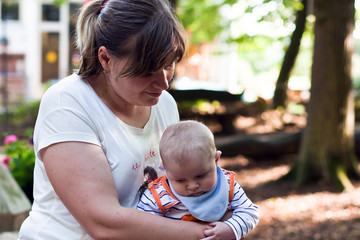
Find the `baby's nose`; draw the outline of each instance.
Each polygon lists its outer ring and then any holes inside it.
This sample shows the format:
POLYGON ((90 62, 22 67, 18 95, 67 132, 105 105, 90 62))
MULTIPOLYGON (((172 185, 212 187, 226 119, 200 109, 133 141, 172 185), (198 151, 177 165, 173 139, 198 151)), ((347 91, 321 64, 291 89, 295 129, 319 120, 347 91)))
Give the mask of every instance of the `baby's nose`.
POLYGON ((188 184, 188 189, 193 191, 194 190, 198 189, 200 185, 198 185, 200 184, 196 182, 192 182, 188 184))

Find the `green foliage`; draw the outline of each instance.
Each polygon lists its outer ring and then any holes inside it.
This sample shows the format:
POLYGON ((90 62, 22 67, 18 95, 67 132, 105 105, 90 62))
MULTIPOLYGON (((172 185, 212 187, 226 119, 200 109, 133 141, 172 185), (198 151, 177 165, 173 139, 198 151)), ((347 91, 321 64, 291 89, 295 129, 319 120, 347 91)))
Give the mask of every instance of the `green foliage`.
MULTIPOLYGON (((33 173, 35 161, 35 156, 33 146, 29 141, 19 140, 16 138, 11 141, 7 141, 7 138, 5 138, 3 149, 2 152, 5 156, 5 159, 9 159, 5 162, 7 162, 9 169, 15 180, 16 180, 20 187, 24 188, 30 184, 32 185, 33 179, 33 173)), ((14 135, 10 135, 7 137, 17 137, 14 135)))
POLYGON ((304 114, 306 110, 304 105, 302 104, 301 104, 294 102, 290 102, 287 107, 287 109, 290 113, 299 115, 304 114))
POLYGON ((69 1, 67 0, 53 0, 54 4, 59 5, 57 6, 61 6, 61 5, 66 3, 69 1))
POLYGON ((1 136, 2 140, 5 136, 4 145, 2 148, 2 153, 3 157, 2 161, 9 169, 14 178, 31 201, 32 199, 33 171, 34 170, 35 156, 32 143, 31 142, 33 131, 39 108, 39 101, 19 105, 13 108, 7 113, 0 114, 0 130, 2 134, 1 136), (10 132, 13 135, 9 135, 10 132), (18 136, 21 140, 18 140, 18 136))
POLYGON ((182 0, 178 2, 176 9, 177 14, 181 20, 185 28, 191 35, 190 39, 192 43, 211 42, 224 28, 223 23, 222 25, 223 20, 219 10, 223 3, 218 1, 206 0, 182 0))
POLYGON ((0 114, 0 130, 2 135, 13 134, 17 135, 19 138, 23 138, 30 137, 29 132, 29 129, 32 129, 34 127, 38 112, 40 101, 35 101, 28 103, 19 105, 11 109, 7 114, 5 113, 0 114))
POLYGON ((219 101, 213 100, 215 101, 211 101, 204 99, 193 100, 195 101, 186 100, 178 102, 179 113, 180 112, 181 113, 185 111, 191 112, 194 114, 198 113, 201 114, 213 114, 218 111, 221 107, 221 103, 219 101))
POLYGON ((229 43, 237 43, 245 49, 252 51, 256 51, 270 45, 273 42, 278 40, 282 41, 285 37, 289 38, 291 34, 297 11, 304 7, 300 0, 271 0, 249 1, 221 0, 182 0, 177 2, 176 11, 190 37, 191 43, 196 44, 206 42, 210 42, 217 38, 221 38, 229 43), (287 28, 289 33, 287 36, 283 35, 270 36, 265 32, 254 32, 254 34, 246 32, 244 25, 255 24, 257 20, 258 25, 263 24, 277 28, 287 28))
POLYGON ((25 123, 26 122, 33 121, 35 116, 35 118, 36 118, 38 111, 40 101, 37 101, 26 104, 22 104, 15 108, 10 112, 10 120, 11 124, 19 126, 25 123))
MULTIPOLYGON (((248 74, 270 74, 279 69, 285 51, 290 43, 290 38, 295 26, 296 15, 297 11, 305 8, 301 0, 260 0, 256 1, 212 0, 182 0, 177 2, 176 11, 182 22, 189 36, 191 49, 194 49, 202 43, 217 41, 235 46, 231 49, 237 49, 239 58, 244 60, 250 68, 248 74)), ((305 35, 307 35, 302 44, 302 49, 300 53, 305 60, 295 66, 296 74, 302 76, 309 76, 311 57, 312 51, 312 24, 307 24, 305 35)), ((213 53, 216 54, 222 54, 221 50, 213 53)), ((231 51, 227 49, 222 51, 231 51)))

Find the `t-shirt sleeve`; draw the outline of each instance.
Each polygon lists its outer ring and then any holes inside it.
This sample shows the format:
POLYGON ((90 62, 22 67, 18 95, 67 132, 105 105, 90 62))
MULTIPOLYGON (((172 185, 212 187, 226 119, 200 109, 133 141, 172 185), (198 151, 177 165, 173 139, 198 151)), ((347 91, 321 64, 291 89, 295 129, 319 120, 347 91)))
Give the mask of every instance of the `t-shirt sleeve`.
POLYGON ((242 187, 235 181, 234 186, 234 193, 233 198, 230 205, 233 212, 232 217, 224 222, 229 225, 232 229, 236 235, 237 239, 239 239, 247 234, 253 230, 259 221, 259 217, 258 208, 246 195, 242 187))
POLYGON ((47 147, 55 143, 70 141, 74 141, 85 142, 100 145, 97 135, 97 132, 91 119, 79 102, 69 100, 63 101, 50 93, 51 94, 45 94, 42 100, 40 107, 37 121, 35 127, 34 143, 36 154, 42 149, 47 147))

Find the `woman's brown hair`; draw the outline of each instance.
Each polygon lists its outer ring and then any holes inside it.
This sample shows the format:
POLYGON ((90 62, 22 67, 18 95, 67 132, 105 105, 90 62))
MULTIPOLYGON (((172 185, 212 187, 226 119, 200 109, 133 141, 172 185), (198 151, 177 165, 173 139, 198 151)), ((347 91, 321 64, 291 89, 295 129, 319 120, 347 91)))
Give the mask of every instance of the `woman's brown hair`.
POLYGON ((114 57, 119 58, 127 57, 128 61, 121 74, 123 76, 137 76, 155 72, 173 61, 177 62, 181 60, 185 51, 185 36, 183 28, 170 5, 166 0, 109 0, 102 4, 103 0, 95 0, 86 4, 82 9, 79 16, 77 24, 77 46, 80 52, 81 60, 78 74, 83 78, 91 77, 98 74, 102 71, 102 67, 98 59, 98 50, 103 45, 114 57))

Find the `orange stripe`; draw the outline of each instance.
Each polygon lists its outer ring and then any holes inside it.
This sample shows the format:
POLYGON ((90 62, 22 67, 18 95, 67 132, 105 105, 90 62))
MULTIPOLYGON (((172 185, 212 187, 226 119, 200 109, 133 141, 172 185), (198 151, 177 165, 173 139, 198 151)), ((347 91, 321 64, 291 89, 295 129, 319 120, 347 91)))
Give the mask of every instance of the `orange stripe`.
POLYGON ((184 221, 190 221, 199 222, 200 220, 196 218, 191 215, 186 215, 184 216, 183 216, 181 220, 184 221))
POLYGON ((228 172, 230 176, 229 177, 229 189, 230 187, 229 196, 229 202, 231 202, 233 198, 234 190, 235 174, 234 172, 226 171, 228 172))
POLYGON ((179 202, 174 202, 172 203, 167 205, 167 208, 170 208, 177 204, 179 202))
POLYGON ((164 207, 163 207, 161 202, 160 197, 154 187, 154 184, 158 183, 162 178, 161 176, 160 178, 156 179, 156 180, 149 184, 149 189, 151 192, 159 208, 162 212, 164 215, 166 212, 166 211, 164 207))
POLYGON ((172 192, 169 185, 168 185, 166 180, 167 180, 166 176, 163 176, 161 180, 161 182, 164 188, 171 197, 178 201, 180 201, 172 192))

